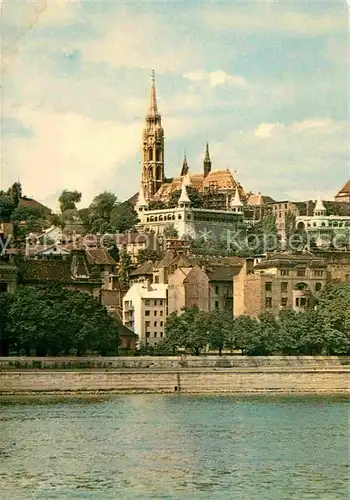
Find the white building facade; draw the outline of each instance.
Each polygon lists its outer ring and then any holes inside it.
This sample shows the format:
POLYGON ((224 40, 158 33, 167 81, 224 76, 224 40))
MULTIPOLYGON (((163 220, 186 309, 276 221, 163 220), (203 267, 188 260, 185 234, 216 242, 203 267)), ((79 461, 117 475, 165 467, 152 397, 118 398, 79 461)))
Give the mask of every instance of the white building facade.
POLYGON ((321 199, 319 198, 316 203, 313 216, 296 216, 296 228, 300 231, 306 231, 317 246, 321 248, 328 248, 332 247, 338 249, 350 247, 350 216, 330 215, 326 215, 326 209, 321 199))
POLYGON ((165 334, 165 325, 167 314, 167 290, 168 286, 165 284, 151 284, 147 281, 140 283, 134 283, 123 298, 123 324, 139 336, 139 347, 149 347, 156 346, 163 338, 165 334))

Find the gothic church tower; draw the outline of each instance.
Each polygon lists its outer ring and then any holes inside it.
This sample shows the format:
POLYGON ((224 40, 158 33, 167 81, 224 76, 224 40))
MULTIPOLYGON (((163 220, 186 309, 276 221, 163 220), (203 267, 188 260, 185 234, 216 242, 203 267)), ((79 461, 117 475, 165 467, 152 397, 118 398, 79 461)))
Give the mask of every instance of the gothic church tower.
POLYGON ((158 190, 164 182, 165 178, 164 173, 164 131, 161 125, 161 116, 158 110, 156 98, 155 80, 154 69, 152 72, 152 78, 149 109, 146 118, 146 122, 143 134, 143 140, 142 149, 143 153, 142 162, 142 183, 146 200, 149 200, 158 190))

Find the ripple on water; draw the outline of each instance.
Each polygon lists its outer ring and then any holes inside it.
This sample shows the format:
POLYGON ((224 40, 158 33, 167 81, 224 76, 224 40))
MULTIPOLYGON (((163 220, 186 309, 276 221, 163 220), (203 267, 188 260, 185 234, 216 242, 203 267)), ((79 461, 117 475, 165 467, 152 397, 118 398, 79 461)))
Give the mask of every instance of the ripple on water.
POLYGON ((125 499, 218 499, 263 500, 304 499, 331 500, 347 498, 348 454, 348 407, 344 398, 312 397, 253 397, 173 395, 123 395, 93 398, 11 398, 0 400, 0 448, 7 451, 0 456, 1 500, 45 500, 58 498, 66 500, 85 498, 106 500, 125 499), (7 447, 15 441, 15 446, 7 447))

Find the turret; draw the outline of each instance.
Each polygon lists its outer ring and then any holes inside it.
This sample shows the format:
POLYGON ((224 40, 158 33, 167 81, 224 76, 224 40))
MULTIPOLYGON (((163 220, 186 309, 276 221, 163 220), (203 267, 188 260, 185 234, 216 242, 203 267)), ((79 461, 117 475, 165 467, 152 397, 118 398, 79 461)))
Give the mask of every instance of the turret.
POLYGON ((181 193, 180 197, 178 201, 178 206, 181 207, 190 207, 191 205, 191 201, 188 195, 187 190, 187 186, 186 177, 187 176, 183 177, 181 188, 181 193))
POLYGON ((240 198, 238 186, 236 186, 235 194, 234 197, 231 202, 231 210, 238 213, 242 213, 243 211, 243 204, 240 198))
POLYGON ((136 208, 139 212, 144 210, 148 208, 148 203, 145 198, 144 192, 144 188, 142 182, 141 183, 139 191, 138 198, 136 205, 136 208))
POLYGON ((206 149, 205 156, 203 164, 204 172, 204 177, 206 177, 209 173, 211 170, 211 161, 209 151, 209 146, 207 142, 206 145, 206 149))
POLYGON ((319 196, 316 202, 316 204, 314 210, 314 216, 325 216, 326 214, 326 209, 320 196, 319 196))

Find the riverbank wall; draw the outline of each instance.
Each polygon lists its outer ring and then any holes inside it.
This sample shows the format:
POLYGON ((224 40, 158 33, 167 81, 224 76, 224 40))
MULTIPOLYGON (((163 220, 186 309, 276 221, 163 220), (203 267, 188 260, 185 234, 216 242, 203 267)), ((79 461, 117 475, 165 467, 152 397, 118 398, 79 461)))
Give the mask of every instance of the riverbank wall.
POLYGON ((136 364, 132 367, 118 366, 81 368, 49 369, 45 367, 38 369, 9 368, 0 363, 0 394, 37 393, 97 393, 101 392, 130 393, 247 393, 348 393, 350 368, 345 357, 273 357, 259 358, 243 357, 232 359, 233 366, 208 366, 208 364, 220 361, 218 357, 198 358, 186 357, 187 366, 183 366, 185 359, 163 358, 147 358, 159 362, 163 362, 162 366, 147 365, 145 358, 129 358, 136 364))

